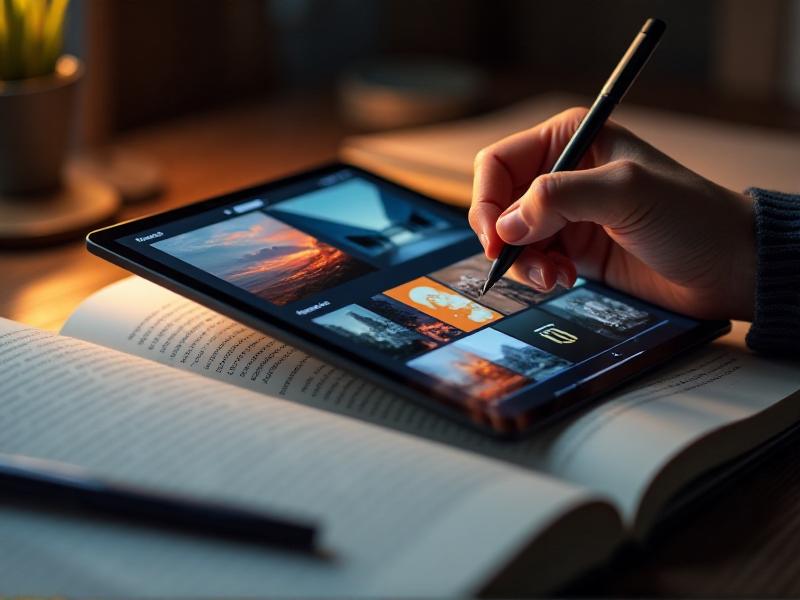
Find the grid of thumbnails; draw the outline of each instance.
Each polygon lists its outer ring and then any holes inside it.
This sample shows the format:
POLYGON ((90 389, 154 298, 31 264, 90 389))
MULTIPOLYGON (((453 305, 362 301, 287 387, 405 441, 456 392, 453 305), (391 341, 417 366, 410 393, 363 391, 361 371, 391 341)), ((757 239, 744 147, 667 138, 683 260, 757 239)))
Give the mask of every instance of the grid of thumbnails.
MULTIPOLYGON (((659 317, 644 309, 594 291, 580 278, 574 289, 543 293, 509 278, 503 278, 483 297, 479 292, 490 264, 481 253, 344 305, 334 306, 310 316, 312 322, 356 345, 395 360, 432 378, 452 396, 493 404, 519 390, 552 377, 577 363, 653 326, 659 317)), ((440 249, 471 234, 462 222, 430 211, 367 180, 355 177, 278 203, 272 206, 155 242, 152 246, 279 306, 303 300, 372 273, 440 249)))

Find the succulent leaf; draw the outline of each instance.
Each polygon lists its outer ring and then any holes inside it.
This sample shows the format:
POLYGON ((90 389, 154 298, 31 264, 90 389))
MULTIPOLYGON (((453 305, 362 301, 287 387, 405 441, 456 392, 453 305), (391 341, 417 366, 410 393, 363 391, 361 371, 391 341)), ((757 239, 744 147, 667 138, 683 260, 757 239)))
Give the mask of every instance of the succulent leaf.
POLYGON ((0 80, 16 80, 46 75, 53 73, 63 45, 63 30, 69 0, 0 0, 0 80))

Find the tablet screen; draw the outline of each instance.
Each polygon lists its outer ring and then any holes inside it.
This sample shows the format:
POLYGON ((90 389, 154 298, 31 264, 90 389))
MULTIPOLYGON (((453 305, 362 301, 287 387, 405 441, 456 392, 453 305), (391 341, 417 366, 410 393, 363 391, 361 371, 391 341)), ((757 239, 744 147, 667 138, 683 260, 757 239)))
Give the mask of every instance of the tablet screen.
POLYGON ((514 407, 516 402, 551 399, 698 325, 697 321, 666 311, 580 278, 573 288, 543 293, 509 278, 502 278, 486 296, 478 295, 490 265, 463 216, 431 200, 362 171, 342 166, 332 171, 298 179, 179 218, 118 238, 118 243, 283 321, 314 333, 317 338, 367 364, 378 362, 402 379, 471 409, 514 407))

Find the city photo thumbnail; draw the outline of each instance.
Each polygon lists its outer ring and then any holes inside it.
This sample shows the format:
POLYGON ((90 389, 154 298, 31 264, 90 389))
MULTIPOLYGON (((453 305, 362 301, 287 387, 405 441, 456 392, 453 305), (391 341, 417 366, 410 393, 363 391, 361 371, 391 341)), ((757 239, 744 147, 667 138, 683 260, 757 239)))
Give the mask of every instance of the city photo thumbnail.
POLYGON ((222 221, 154 243, 153 247, 254 294, 259 297, 274 304, 283 305, 331 288, 373 271, 373 268, 338 249, 260 212, 256 211, 234 218, 222 221))
POLYGON ((585 287, 581 287, 573 290, 548 302, 543 308, 549 312, 579 324, 588 330, 616 340, 622 340, 643 330, 656 322, 656 317, 648 312, 632 306, 628 304, 593 291, 585 287))
POLYGON ((420 277, 384 292, 385 295, 439 320, 466 332, 472 331, 502 318, 501 314, 426 277, 420 277))
POLYGON ((486 328, 474 334, 464 337, 453 344, 458 348, 472 353, 517 373, 524 375, 531 380, 537 382, 548 378, 562 371, 572 365, 570 361, 552 354, 491 328, 486 328))
POLYGON ((394 358, 403 360, 437 347, 438 343, 432 339, 415 332, 358 305, 352 304, 313 319, 313 322, 351 341, 358 346, 374 349, 394 358))
POLYGON ((492 263, 482 254, 476 254, 427 276, 482 304, 506 315, 510 315, 526 308, 541 303, 563 291, 558 288, 550 292, 542 293, 531 287, 518 282, 508 277, 503 277, 482 297, 480 293, 492 263))
POLYGON ((366 308, 409 329, 433 339, 441 343, 446 343, 462 335, 462 331, 455 327, 442 322, 409 306, 382 294, 378 294, 360 303, 366 308))
POLYGON ((473 399, 488 404, 494 404, 512 392, 530 383, 528 378, 475 354, 461 349, 454 344, 450 344, 423 355, 408 362, 407 365, 432 377, 446 387, 455 390, 466 399, 473 399))

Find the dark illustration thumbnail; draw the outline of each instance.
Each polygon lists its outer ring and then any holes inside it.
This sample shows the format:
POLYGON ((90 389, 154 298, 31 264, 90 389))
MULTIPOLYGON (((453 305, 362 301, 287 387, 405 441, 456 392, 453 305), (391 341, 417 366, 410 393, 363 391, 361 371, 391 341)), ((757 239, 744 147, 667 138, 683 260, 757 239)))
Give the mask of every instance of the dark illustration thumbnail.
POLYGON ((584 287, 580 287, 548 302, 543 308, 547 311, 579 324, 589 330, 616 340, 620 340, 631 336, 645 329, 656 321, 655 317, 647 312, 615 299, 599 294, 584 287))
POLYGON ((501 278, 487 294, 481 296, 480 292, 484 283, 491 264, 482 254, 478 254, 433 273, 429 277, 458 291, 464 295, 504 314, 509 315, 542 302, 562 291, 557 289, 549 293, 541 293, 528 286, 507 277, 501 278))
POLYGON ((393 321, 409 329, 442 343, 448 342, 462 334, 460 330, 453 326, 444 323, 430 316, 381 294, 379 294, 361 303, 364 307, 393 321))

